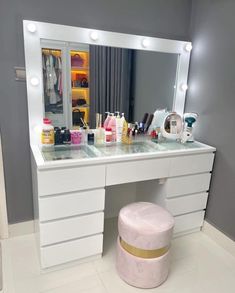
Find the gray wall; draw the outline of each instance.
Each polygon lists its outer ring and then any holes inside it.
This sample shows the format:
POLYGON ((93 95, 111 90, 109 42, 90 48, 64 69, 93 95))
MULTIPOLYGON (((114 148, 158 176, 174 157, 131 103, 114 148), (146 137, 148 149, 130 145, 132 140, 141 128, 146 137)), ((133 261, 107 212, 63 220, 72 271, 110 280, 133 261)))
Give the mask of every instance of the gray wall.
POLYGON ((24 66, 22 23, 22 19, 29 19, 43 21, 122 32, 185 40, 189 40, 189 28, 191 5, 191 0, 150 0, 146 1, 136 0, 102 0, 98 1, 90 0, 72 0, 62 1, 50 0, 46 1, 26 0, 1 0, 0 17, 0 124, 2 135, 5 174, 6 176, 6 187, 9 222, 12 223, 28 220, 33 218, 30 166, 30 156, 27 120, 27 102, 25 84, 14 81, 14 77, 13 66, 24 66))
POLYGON ((208 221, 235 240, 235 157, 234 153, 235 137, 235 116, 234 112, 235 106, 235 19, 235 0, 196 0, 193 1, 192 34, 193 47, 189 82, 190 88, 187 100, 186 111, 197 111, 200 115, 195 135, 196 138, 217 148, 216 159, 215 163, 207 212, 206 217, 208 221))
POLYGON ((157 108, 167 108, 168 110, 172 110, 174 95, 174 87, 176 79, 176 74, 178 58, 178 54, 171 54, 136 50, 134 54, 133 63, 133 73, 134 77, 133 82, 134 111, 134 121, 140 121, 143 117, 145 112, 149 113, 153 113, 157 108))

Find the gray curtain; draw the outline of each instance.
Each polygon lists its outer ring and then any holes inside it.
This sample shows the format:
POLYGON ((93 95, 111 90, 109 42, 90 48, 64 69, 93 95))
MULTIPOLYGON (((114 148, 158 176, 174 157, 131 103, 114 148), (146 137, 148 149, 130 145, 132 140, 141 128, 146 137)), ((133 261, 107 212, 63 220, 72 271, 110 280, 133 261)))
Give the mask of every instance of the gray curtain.
POLYGON ((132 50, 126 49, 90 45, 90 113, 91 128, 95 126, 95 113, 100 113, 104 115, 105 111, 113 112, 117 111, 124 112, 127 119, 129 118, 129 112, 131 89, 130 84, 131 86, 132 56, 132 50))

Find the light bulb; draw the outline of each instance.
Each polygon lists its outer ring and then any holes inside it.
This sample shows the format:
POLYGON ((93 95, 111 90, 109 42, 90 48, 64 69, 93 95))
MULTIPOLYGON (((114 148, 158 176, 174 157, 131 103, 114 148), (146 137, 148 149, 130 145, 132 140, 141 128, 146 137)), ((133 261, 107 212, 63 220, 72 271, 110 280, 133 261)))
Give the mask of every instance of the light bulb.
POLYGON ((98 40, 98 33, 96 31, 92 31, 90 34, 90 38, 94 41, 98 40))
POLYGON ((37 29, 36 25, 33 23, 29 23, 27 26, 28 31, 32 33, 35 33, 37 29))
POLYGON ((146 38, 145 37, 142 41, 142 47, 147 48, 149 45, 149 40, 146 38))
POLYGON ((34 86, 38 86, 39 85, 39 81, 38 77, 31 77, 30 80, 31 85, 34 86))
POLYGON ((190 52, 192 49, 192 44, 191 43, 187 43, 185 46, 185 50, 188 52, 190 52))
POLYGON ((188 85, 184 83, 183 84, 182 83, 180 87, 181 89, 181 90, 185 92, 186 90, 187 92, 188 86, 188 85))

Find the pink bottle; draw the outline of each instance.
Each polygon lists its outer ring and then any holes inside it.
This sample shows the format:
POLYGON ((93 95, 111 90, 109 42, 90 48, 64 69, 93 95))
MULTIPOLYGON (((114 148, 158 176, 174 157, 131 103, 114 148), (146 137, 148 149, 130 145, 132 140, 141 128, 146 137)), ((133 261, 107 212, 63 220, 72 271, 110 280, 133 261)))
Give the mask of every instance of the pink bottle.
POLYGON ((110 121, 112 116, 111 117, 110 112, 104 112, 107 113, 107 116, 105 120, 103 125, 104 129, 108 128, 108 125, 110 121))
POLYGON ((112 112, 111 114, 111 118, 108 124, 108 128, 111 128, 112 132, 112 142, 115 142, 116 140, 116 118, 112 112))

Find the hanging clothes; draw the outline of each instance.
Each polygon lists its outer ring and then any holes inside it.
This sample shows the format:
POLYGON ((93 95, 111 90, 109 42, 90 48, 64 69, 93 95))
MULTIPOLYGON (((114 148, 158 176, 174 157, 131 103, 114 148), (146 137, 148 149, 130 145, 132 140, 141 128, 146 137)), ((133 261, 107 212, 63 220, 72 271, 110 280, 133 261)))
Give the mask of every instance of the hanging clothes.
POLYGON ((43 52, 42 55, 43 74, 44 88, 44 94, 45 104, 49 106, 50 105, 62 104, 62 97, 63 93, 62 84, 62 63, 61 58, 60 56, 56 56, 49 52, 49 54, 43 52))

